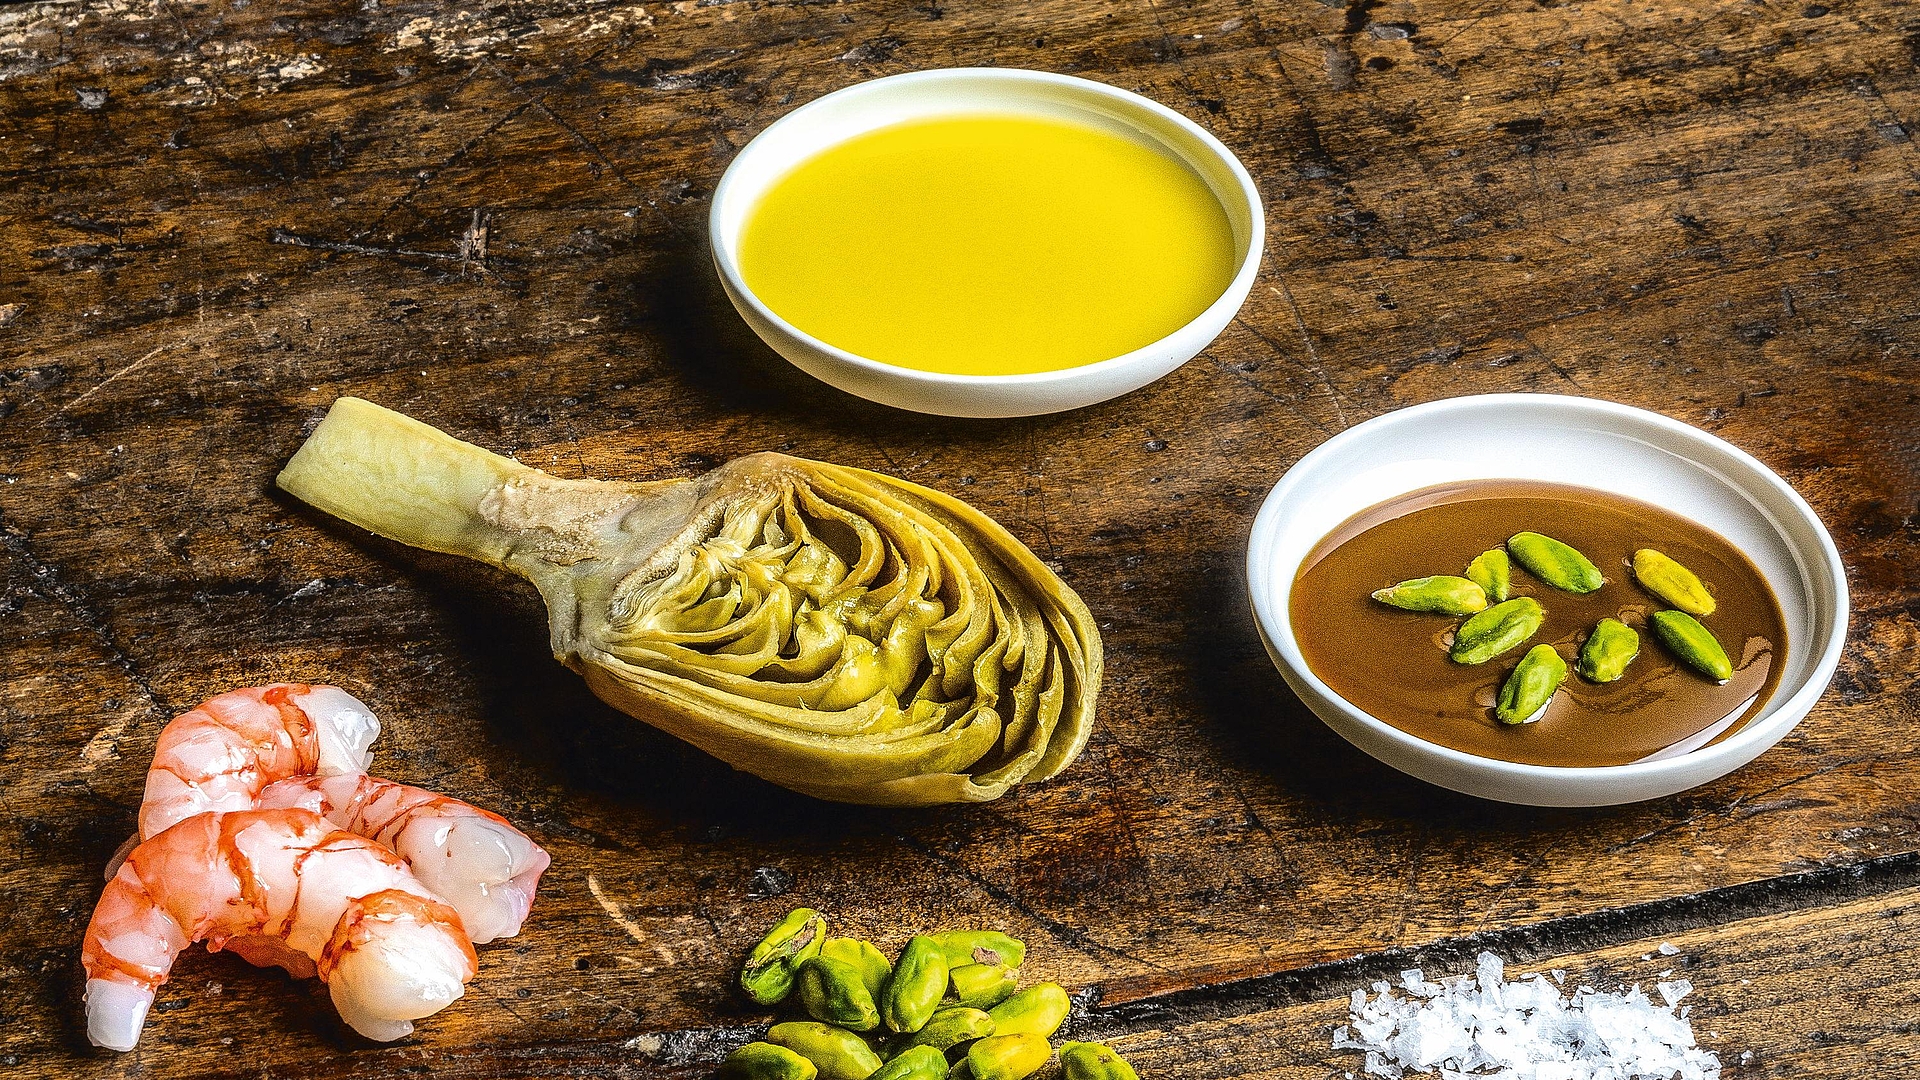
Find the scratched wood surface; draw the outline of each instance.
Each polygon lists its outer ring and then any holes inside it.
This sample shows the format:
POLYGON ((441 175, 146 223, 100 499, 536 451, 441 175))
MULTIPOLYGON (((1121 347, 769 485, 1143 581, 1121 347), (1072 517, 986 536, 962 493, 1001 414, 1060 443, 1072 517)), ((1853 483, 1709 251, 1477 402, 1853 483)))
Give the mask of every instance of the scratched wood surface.
POLYGON ((1743 1076, 1860 1076, 1862 1060, 1914 1061, 1911 888, 1920 883, 1920 759, 1913 746, 1920 609, 1919 149, 1920 13, 1892 0, 1806 4, 1049 0, 1009 3, 206 1, 0 6, 0 897, 0 1068, 22 1076, 693 1075, 764 1016, 728 994, 729 971, 761 926, 802 901, 889 945, 933 925, 998 925, 1034 943, 1029 968, 1085 991, 1159 1076, 1338 1075, 1323 1043, 1347 985, 1273 1003, 1271 980, 1372 962, 1489 935, 1603 980, 1645 979, 1638 941, 1673 934, 1704 959, 1697 1017, 1743 1076), (1580 393, 1646 406, 1721 434, 1783 473, 1830 523, 1854 585, 1853 632, 1835 685, 1792 737, 1735 776, 1668 800, 1602 811, 1526 811, 1444 794, 1371 763, 1316 723, 1267 665, 1244 607, 1241 549, 1259 498, 1292 461, 1343 426, 1420 400, 1509 389, 1580 393), (1106 633, 1110 679, 1086 757, 1058 780, 986 806, 897 813, 823 805, 768 787, 604 708, 548 657, 537 597, 488 570, 370 539, 274 494, 269 479, 330 400, 360 394, 562 475, 671 477, 766 448, 888 471, 958 494, 1002 520, 1084 595, 1106 633), (1258 177, 1269 209, 1266 266, 1241 317, 1204 355, 1153 387, 1078 413, 1002 422, 898 414, 811 382, 758 345, 720 296, 703 241, 708 194, 735 149, 787 108, 866 77, 964 63, 1082 73, 1154 96, 1217 132, 1258 177), (386 718, 377 769, 499 809, 555 854, 528 931, 485 950, 469 997, 393 1048, 345 1034, 318 989, 198 951, 183 957, 135 1055, 88 1050, 78 1019, 79 942, 108 855, 127 832, 159 725, 219 689, 283 678, 340 682, 386 718), (1768 884, 1828 874, 1856 883, 1840 898, 1780 902, 1768 884))
MULTIPOLYGON (((1771 1076, 1865 1077, 1902 1074, 1920 1066, 1920 1043, 1914 1039, 1914 1018, 1920 1015, 1920 890, 1906 888, 1882 896, 1657 936, 1637 937, 1571 955, 1550 949, 1508 963, 1507 977, 1562 971, 1566 991, 1582 986, 1613 993, 1637 985, 1656 1002, 1663 981, 1678 993, 1680 979, 1694 985, 1680 1002, 1690 1010, 1698 1045, 1719 1055, 1728 1077, 1771 1076)), ((1147 1076, 1219 1076, 1319 1080, 1361 1072, 1363 1055, 1332 1049, 1331 1031, 1348 1022, 1348 990, 1399 980, 1399 970, 1381 970, 1331 988, 1238 1011, 1229 1017, 1148 1023, 1092 1018, 1084 1027, 1108 1040, 1147 1076)), ((1472 972, 1470 954, 1420 968, 1427 978, 1472 972)))

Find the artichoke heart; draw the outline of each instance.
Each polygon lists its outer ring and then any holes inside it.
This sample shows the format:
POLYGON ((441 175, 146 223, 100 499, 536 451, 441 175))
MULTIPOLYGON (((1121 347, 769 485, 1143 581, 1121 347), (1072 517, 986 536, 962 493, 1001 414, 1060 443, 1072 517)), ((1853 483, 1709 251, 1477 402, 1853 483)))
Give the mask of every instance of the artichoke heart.
POLYGON ((1102 670, 1101 638, 1083 602, 1014 537, 974 508, 939 492, 868 471, 765 452, 738 459, 696 479, 635 482, 556 478, 358 398, 340 398, 278 477, 279 486, 317 508, 401 543, 480 560, 529 579, 548 605, 552 651, 608 703, 768 781, 823 799, 877 805, 914 805, 991 800, 1016 783, 1047 780, 1073 761, 1087 741, 1102 670))

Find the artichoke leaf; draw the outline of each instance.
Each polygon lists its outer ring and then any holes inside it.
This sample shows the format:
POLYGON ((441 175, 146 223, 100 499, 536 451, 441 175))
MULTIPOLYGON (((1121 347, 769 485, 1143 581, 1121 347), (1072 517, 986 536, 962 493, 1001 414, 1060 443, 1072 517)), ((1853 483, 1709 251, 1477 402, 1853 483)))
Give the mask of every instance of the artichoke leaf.
POLYGON ((732 700, 676 700, 651 683, 607 684, 613 669, 595 666, 583 670, 590 687, 606 701, 637 704, 658 726, 745 771, 761 775, 778 771, 782 786, 810 794, 828 790, 845 792, 834 800, 896 806, 899 800, 861 797, 853 795, 898 780, 932 772, 956 772, 969 769, 996 748, 1002 726, 991 709, 972 708, 940 730, 902 739, 859 737, 891 703, 869 702, 847 712, 858 719, 842 725, 845 731, 810 731, 798 725, 800 720, 839 715, 773 708, 766 710, 769 720, 734 721, 732 700), (672 715, 657 705, 670 700, 679 708, 672 715))
POLYGON ((281 473, 280 486, 318 508, 402 543, 481 560, 529 579, 547 603, 553 653, 607 702, 740 768, 797 791, 832 800, 889 806, 995 799, 1015 784, 1049 779, 1075 759, 1087 741, 1102 671, 1100 636, 1084 604, 1048 567, 990 518, 951 496, 884 475, 776 454, 743 457, 694 480, 631 482, 555 478, 357 398, 341 398, 281 473))
POLYGON ((816 678, 830 668, 842 650, 847 631, 843 620, 834 618, 830 613, 816 609, 803 612, 794 625, 791 638, 793 653, 791 657, 782 656, 768 662, 761 670, 762 677, 800 681, 816 678))

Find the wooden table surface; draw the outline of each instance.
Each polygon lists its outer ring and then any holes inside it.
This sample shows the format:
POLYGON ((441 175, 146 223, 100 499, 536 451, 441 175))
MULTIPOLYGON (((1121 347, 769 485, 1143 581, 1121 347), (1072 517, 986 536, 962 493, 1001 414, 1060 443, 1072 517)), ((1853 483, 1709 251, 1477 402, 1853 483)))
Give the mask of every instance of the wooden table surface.
POLYGON ((1407 966, 1464 971, 1480 947, 1609 986, 1689 974, 1695 1030, 1738 1077, 1898 1075, 1920 1063, 1920 648, 1920 18, 1896 0, 1529 3, 1518 0, 1106 0, 601 3, 595 0, 112 0, 0 6, 0 1070, 29 1077, 696 1076, 768 1016, 728 993, 736 960, 767 923, 803 902, 890 946, 937 925, 1003 926, 1033 944, 1028 967, 1086 993, 1078 1035, 1115 1038, 1147 1076, 1324 1078, 1360 1067, 1328 1046, 1349 990, 1407 966), (1351 750, 1295 701, 1263 655, 1244 602, 1243 545, 1261 496, 1294 460, 1343 427, 1416 402, 1481 391, 1573 392, 1648 407, 1726 437, 1786 476, 1828 522, 1849 569, 1855 615, 1838 677, 1811 716, 1772 752, 1718 783, 1639 806, 1567 812, 1496 806, 1425 787, 1351 750), (564 476, 679 477, 767 448, 890 472, 960 495, 1005 523, 1082 593, 1106 633, 1109 680, 1087 754, 1061 778, 987 805, 898 812, 825 805, 769 787, 606 708, 549 657, 538 598, 517 579, 372 539, 276 494, 270 478, 339 394, 363 395, 564 476), (735 149, 788 108, 862 78, 966 64, 1041 68, 1098 78, 1160 99, 1217 133, 1257 176, 1269 209, 1266 263, 1243 313, 1201 358, 1127 398, 1049 418, 967 422, 891 412, 812 382, 759 345, 719 293, 703 237, 709 194, 735 149), (159 726, 212 692, 281 678, 342 683, 386 718, 377 769, 505 812, 554 852, 528 931, 488 948, 468 997, 392 1047, 346 1033, 319 988, 196 949, 179 962, 136 1054, 89 1050, 80 1018, 79 942, 108 856, 128 831, 159 726))

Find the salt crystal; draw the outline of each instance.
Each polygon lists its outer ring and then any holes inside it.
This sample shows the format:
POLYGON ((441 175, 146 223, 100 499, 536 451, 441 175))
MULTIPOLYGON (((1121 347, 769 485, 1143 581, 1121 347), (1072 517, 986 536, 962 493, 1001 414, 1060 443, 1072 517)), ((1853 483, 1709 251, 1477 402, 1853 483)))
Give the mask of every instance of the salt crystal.
POLYGON ((1441 988, 1436 984, 1426 982, 1422 969, 1417 968, 1406 970, 1401 972, 1402 989, 1417 996, 1430 997, 1440 992, 1441 988))
POLYGON ((1658 953, 1663 956, 1670 956, 1677 955, 1682 951, 1670 943, 1664 942, 1657 947, 1658 953))
POLYGON ((1365 1065, 1365 1070, 1368 1074, 1384 1077, 1390 1080, 1400 1080, 1404 1071, 1397 1065, 1388 1063, 1387 1059, 1378 1052, 1370 1052, 1366 1054, 1365 1065))
POLYGON ((1482 951, 1477 958, 1477 973, 1484 991, 1489 982, 1498 985, 1504 980, 1504 962, 1491 951, 1482 951))
POLYGON ((1559 990, 1567 973, 1555 968, 1552 983, 1536 974, 1507 983, 1503 961, 1488 951, 1479 955, 1473 976, 1452 976, 1430 983, 1418 969, 1401 972, 1401 992, 1384 983, 1375 983, 1376 997, 1359 990, 1352 996, 1350 1024, 1335 1031, 1334 1048, 1365 1052, 1364 1073, 1389 1080, 1418 1075, 1460 1080, 1718 1080, 1722 1068, 1717 1054, 1698 1048, 1684 1009, 1677 1015, 1674 1006, 1694 988, 1685 978, 1655 985, 1666 1007, 1653 1004, 1639 987, 1605 994, 1584 985, 1567 998, 1559 990))

